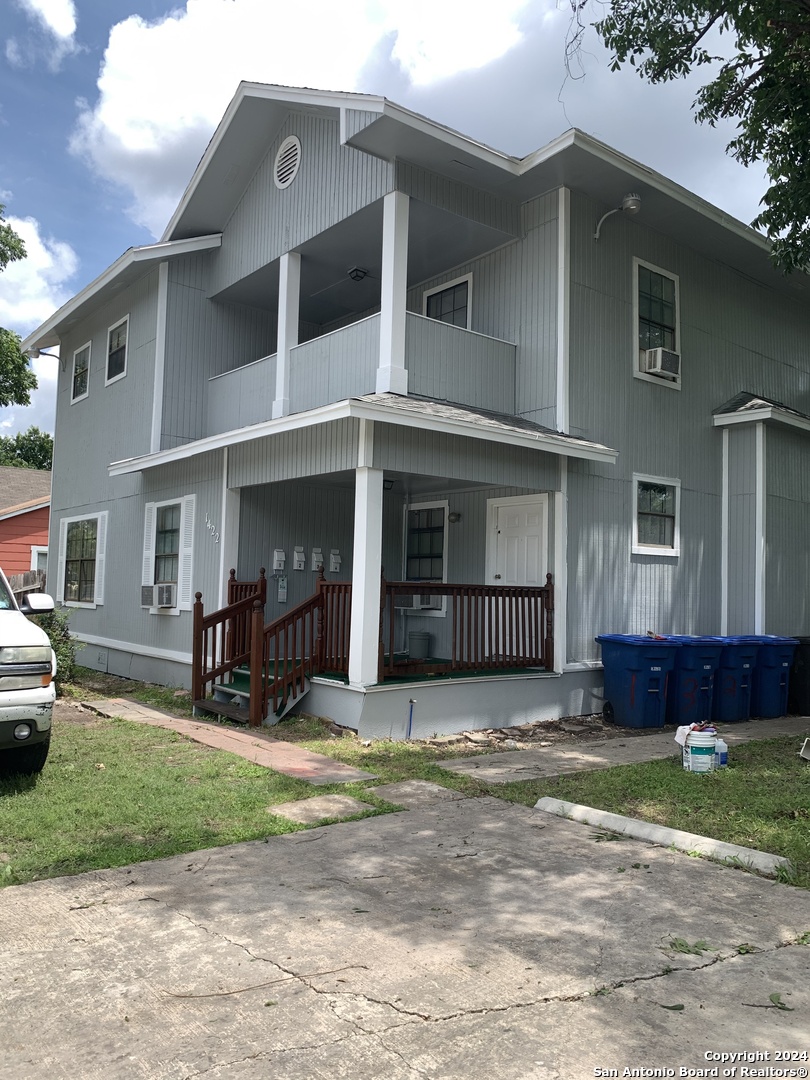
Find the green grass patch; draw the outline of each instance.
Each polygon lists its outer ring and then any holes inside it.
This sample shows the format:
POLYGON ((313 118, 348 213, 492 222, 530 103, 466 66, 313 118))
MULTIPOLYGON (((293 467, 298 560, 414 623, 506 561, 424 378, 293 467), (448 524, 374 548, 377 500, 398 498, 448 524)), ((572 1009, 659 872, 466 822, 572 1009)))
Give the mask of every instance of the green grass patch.
POLYGON ((810 888, 810 788, 807 763, 798 758, 796 738, 788 736, 734 746, 729 754, 729 767, 702 775, 684 772, 679 756, 652 762, 554 778, 499 785, 500 797, 530 806, 546 795, 790 858, 796 871, 795 884, 810 888))
POLYGON ((255 765, 239 757, 192 742, 172 732, 121 720, 98 719, 87 724, 56 722, 48 762, 39 777, 0 778, 0 884, 5 885, 111 867, 295 831, 303 828, 267 812, 271 805, 333 792, 348 793, 369 803, 369 814, 392 808, 354 783, 314 787, 310 784, 255 765))

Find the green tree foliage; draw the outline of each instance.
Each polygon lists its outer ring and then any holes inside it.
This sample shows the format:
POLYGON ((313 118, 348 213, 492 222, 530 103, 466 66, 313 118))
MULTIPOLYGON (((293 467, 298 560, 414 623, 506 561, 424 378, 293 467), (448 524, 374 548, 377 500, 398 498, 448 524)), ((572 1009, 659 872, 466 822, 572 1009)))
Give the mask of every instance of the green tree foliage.
MULTIPOLYGON (((20 349, 20 337, 12 331, 0 327, 0 406, 16 405, 25 406, 30 405, 30 391, 37 388, 37 381, 27 358, 20 349)), ((24 243, 3 218, 5 206, 0 203, 0 271, 5 270, 9 263, 26 258, 26 253, 24 243)))
POLYGON ((49 433, 41 431, 38 427, 32 426, 26 431, 13 436, 0 437, 0 465, 47 470, 52 469, 53 447, 53 438, 49 433))
MULTIPOLYGON (((752 224, 765 232, 772 241, 774 262, 785 271, 810 270, 810 0, 768 0, 724 2, 681 0, 614 0, 606 5, 607 13, 595 23, 596 30, 613 53, 613 71, 629 62, 642 78, 653 84, 687 76, 693 69, 706 68, 706 78, 693 103, 696 121, 714 126, 721 119, 736 121, 738 134, 729 144, 726 151, 744 166, 761 160, 766 166, 770 184, 760 203, 762 210, 752 224)), ((583 34, 592 0, 570 0, 574 18, 568 44, 569 55, 577 50, 583 34)))

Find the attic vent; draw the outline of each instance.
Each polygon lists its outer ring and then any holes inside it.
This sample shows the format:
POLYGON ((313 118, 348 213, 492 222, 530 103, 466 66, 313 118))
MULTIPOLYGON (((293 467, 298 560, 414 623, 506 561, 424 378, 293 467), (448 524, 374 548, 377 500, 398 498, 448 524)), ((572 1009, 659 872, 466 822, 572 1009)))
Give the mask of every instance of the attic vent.
POLYGON ((301 158, 301 143, 297 136, 290 136, 284 140, 279 149, 276 157, 274 169, 274 180, 277 188, 283 189, 289 186, 295 178, 299 169, 301 158))

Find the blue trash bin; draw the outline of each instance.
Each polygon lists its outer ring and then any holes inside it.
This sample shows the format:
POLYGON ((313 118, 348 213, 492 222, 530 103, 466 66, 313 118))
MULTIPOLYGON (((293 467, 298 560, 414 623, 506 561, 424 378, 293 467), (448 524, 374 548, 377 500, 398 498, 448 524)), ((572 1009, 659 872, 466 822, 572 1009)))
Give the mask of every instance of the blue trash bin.
POLYGON ((595 639, 601 646, 604 671, 604 717, 623 727, 664 727, 665 717, 667 683, 675 664, 675 657, 681 646, 672 641, 632 635, 600 635, 595 639))
POLYGON ((715 676, 717 672, 724 643, 722 638, 710 636, 668 635, 666 640, 678 643, 681 647, 676 654, 674 669, 667 695, 666 722, 678 726, 709 723, 712 718, 712 712, 715 676))
POLYGON ((748 638, 731 636, 725 638, 715 679, 712 715, 712 720, 716 722, 739 722, 748 719, 751 714, 752 677, 756 662, 758 646, 748 638))
POLYGON ((786 715, 788 708, 789 676, 794 654, 798 643, 798 639, 771 635, 752 635, 747 637, 745 641, 757 644, 757 657, 752 680, 751 716, 773 718, 786 715))

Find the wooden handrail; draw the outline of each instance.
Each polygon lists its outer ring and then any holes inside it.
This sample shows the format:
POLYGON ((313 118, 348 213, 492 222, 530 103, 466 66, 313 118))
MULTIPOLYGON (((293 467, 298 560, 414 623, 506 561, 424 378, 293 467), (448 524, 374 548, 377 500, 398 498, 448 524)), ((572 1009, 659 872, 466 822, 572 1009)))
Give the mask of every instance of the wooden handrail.
POLYGON ((255 603, 259 603, 262 610, 266 596, 266 581, 263 568, 256 582, 235 582, 235 571, 231 571, 228 587, 228 595, 237 597, 234 602, 208 614, 204 613, 201 592, 196 592, 193 610, 192 681, 192 700, 199 701, 204 699, 208 685, 249 661, 251 650, 252 628, 252 614, 255 603))

